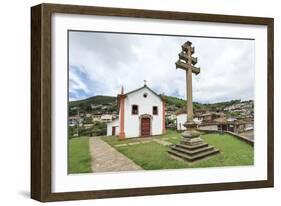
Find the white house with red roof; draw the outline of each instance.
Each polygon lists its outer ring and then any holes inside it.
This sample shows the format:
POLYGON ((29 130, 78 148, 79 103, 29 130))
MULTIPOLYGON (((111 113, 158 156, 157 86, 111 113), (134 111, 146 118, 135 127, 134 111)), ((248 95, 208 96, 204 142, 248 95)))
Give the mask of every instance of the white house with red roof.
POLYGON ((163 97, 159 95, 151 89, 144 83, 144 86, 135 90, 125 93, 122 86, 121 92, 118 96, 118 100, 119 118, 107 124, 107 136, 117 135, 120 139, 136 137, 146 137, 150 136, 161 135, 166 132, 165 123, 165 102, 163 97))

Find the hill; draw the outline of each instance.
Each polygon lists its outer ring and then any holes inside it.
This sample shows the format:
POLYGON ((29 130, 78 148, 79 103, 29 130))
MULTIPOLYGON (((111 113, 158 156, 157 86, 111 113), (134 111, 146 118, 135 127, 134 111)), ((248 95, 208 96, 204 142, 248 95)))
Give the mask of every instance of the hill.
MULTIPOLYGON (((186 100, 181 99, 176 97, 168 96, 166 96, 166 100, 167 110, 170 111, 176 111, 174 112, 182 110, 186 107, 186 100)), ((195 110, 200 109, 207 109, 205 105, 200 103, 194 102, 193 101, 193 106, 195 110)))
POLYGON ((82 112, 87 112, 95 114, 106 113, 111 113, 117 110, 117 99, 116 97, 108 96, 97 95, 97 96, 90 97, 82 100, 74 101, 70 101, 69 104, 69 114, 70 116, 76 114, 76 108, 79 108, 79 111, 82 112))
MULTIPOLYGON (((79 111, 82 112, 90 113, 95 114, 103 114, 116 112, 117 114, 117 98, 112 96, 105 96, 99 95, 76 101, 70 101, 69 104, 69 116, 78 114, 76 108, 79 107, 79 111)), ((242 100, 233 100, 229 101, 210 104, 203 104, 196 102, 194 102, 194 110, 202 109, 211 110, 220 110, 226 107, 227 106, 239 103, 242 100)), ((186 104, 185 100, 175 97, 170 96, 166 96, 166 101, 167 111, 174 112, 180 111, 184 109, 186 104)))

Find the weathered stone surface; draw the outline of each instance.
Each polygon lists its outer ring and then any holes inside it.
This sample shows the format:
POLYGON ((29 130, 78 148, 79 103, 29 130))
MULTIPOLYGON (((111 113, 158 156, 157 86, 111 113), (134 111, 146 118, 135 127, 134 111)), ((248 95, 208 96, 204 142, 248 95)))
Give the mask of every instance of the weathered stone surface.
POLYGON ((179 59, 176 63, 176 68, 180 68, 186 71, 186 75, 187 83, 186 81, 187 103, 186 107, 187 111, 187 120, 184 125, 187 129, 182 134, 183 139, 180 143, 172 146, 168 152, 172 155, 176 156, 188 161, 194 161, 219 152, 219 150, 211 146, 208 146, 208 144, 204 143, 200 136, 201 133, 197 130, 197 124, 193 120, 193 114, 192 91, 192 73, 199 74, 201 69, 194 66, 197 62, 197 58, 192 56, 195 50, 191 42, 187 41, 182 46, 182 50, 179 54, 179 59))
POLYGON ((108 144, 102 140, 98 137, 92 137, 89 139, 89 143, 91 158, 92 158, 91 167, 93 172, 102 172, 125 171, 142 170, 142 168, 134 163, 133 161, 129 159, 124 155, 119 152, 108 144))

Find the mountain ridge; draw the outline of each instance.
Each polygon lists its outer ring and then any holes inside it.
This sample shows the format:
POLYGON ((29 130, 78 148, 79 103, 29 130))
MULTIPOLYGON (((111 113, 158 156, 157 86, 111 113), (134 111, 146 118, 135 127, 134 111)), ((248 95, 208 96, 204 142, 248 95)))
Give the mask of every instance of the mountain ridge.
MULTIPOLYGON (((101 95, 98 95, 90 97, 80 100, 74 101, 70 101, 69 104, 69 114, 74 116, 77 112, 77 108, 79 108, 79 112, 83 112, 96 114, 117 113, 117 97, 111 96, 101 95)), ((194 108, 196 110, 202 109, 209 110, 219 110, 226 106, 227 106, 241 102, 241 100, 232 100, 228 101, 222 102, 204 104, 196 102, 193 102, 194 108)), ((186 100, 171 96, 165 96, 166 102, 166 110, 172 112, 176 112, 184 110, 186 104, 186 100)))

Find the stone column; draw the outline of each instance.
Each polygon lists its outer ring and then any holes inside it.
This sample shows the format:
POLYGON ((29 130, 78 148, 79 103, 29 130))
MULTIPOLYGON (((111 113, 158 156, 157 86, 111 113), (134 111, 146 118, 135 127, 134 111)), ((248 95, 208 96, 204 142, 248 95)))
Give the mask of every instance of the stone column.
POLYGON ((119 96, 120 112, 119 116, 120 126, 120 130, 119 134, 118 139, 121 140, 125 138, 124 126, 125 118, 125 99, 124 90, 122 86, 121 93, 119 96))
POLYGON ((188 69, 186 72, 186 87, 187 105, 186 103, 187 109, 187 121, 189 120, 193 120, 193 111, 192 94, 192 73, 191 69, 188 69))
POLYGON ((165 105, 166 107, 165 103, 165 99, 166 98, 162 97, 162 133, 165 134, 166 133, 165 120, 165 105))

